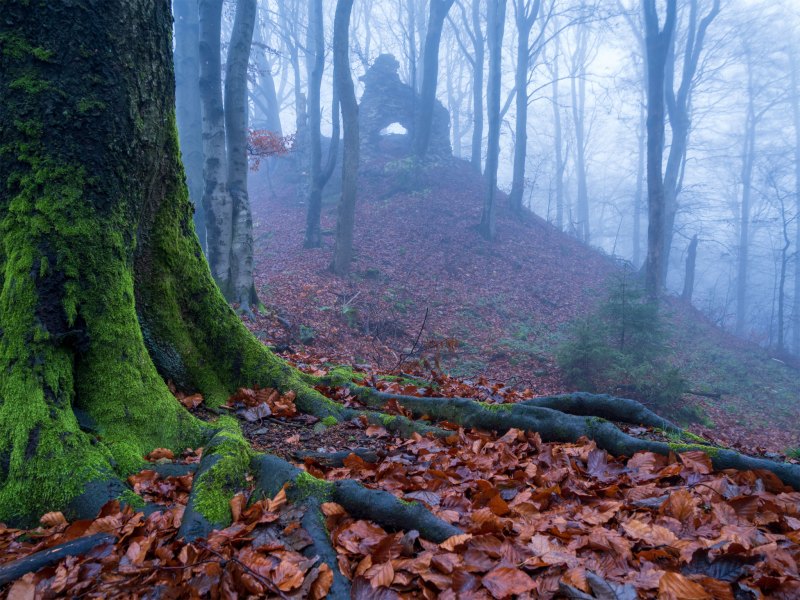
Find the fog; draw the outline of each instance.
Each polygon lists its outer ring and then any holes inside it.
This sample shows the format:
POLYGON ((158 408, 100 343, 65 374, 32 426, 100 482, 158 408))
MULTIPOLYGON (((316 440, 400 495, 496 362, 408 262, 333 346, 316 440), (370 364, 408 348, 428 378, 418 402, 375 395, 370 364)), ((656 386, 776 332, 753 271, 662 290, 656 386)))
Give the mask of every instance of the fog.
MULTIPOLYGON (((778 352, 800 352, 800 218, 800 170, 798 90, 800 3, 792 1, 684 0, 677 2, 674 32, 666 52, 663 167, 666 198, 666 291, 684 293, 687 255, 693 237, 697 238, 696 268, 690 301, 716 324, 778 352)), ((553 225, 638 270, 645 267, 648 252, 647 107, 646 32, 641 2, 626 0, 509 0, 489 3, 494 9, 506 4, 500 55, 498 188, 553 225), (527 68, 519 69, 521 31, 527 40, 527 68), (515 167, 519 134, 526 133, 524 161, 515 167), (527 95, 527 115, 521 115, 520 93, 527 95)), ((313 28, 308 27, 313 0, 259 0, 249 67, 249 128, 305 136, 314 52, 313 28)), ((445 11, 438 50, 438 78, 433 82, 437 101, 448 111, 451 153, 485 169, 491 156, 490 39, 485 0, 457 0, 445 11), (483 66, 476 89, 476 51, 483 66), (480 119, 476 121, 475 101, 480 102, 480 119)), ((391 54, 397 61, 399 78, 421 99, 424 85, 426 34, 433 14, 426 0, 354 0, 350 22, 349 57, 357 100, 363 101, 365 75, 380 55, 391 54)), ((334 2, 321 2, 324 56, 319 100, 322 136, 330 137, 332 129, 334 2)), ((233 26, 235 3, 226 1, 223 16, 223 55, 233 26)), ((381 133, 404 134, 414 125, 397 120, 381 133)), ((668 9, 666 1, 652 3, 663 27, 668 9)))

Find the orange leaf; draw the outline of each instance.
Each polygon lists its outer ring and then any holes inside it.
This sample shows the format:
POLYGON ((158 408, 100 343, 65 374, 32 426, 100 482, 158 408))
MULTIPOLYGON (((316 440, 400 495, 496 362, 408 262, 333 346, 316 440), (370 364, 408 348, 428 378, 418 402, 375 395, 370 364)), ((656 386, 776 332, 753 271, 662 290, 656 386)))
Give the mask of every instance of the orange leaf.
POLYGON ((698 450, 694 450, 690 451, 684 452, 679 455, 681 461, 688 470, 701 474, 707 474, 711 473, 713 469, 710 457, 705 452, 698 450))
POLYGON ((273 580, 281 591, 289 591, 300 586, 303 582, 304 578, 303 574, 295 564, 287 560, 281 560, 273 575, 273 580))
POLYGON ((536 588, 536 584, 532 578, 518 568, 499 566, 493 569, 483 577, 482 583, 497 600, 509 597, 513 595, 519 595, 532 590, 536 588))
POLYGON ((312 585, 309 594, 310 600, 320 600, 327 595, 333 583, 334 575, 332 570, 327 563, 322 563, 319 569, 319 573, 312 585))
POLYGON ((458 534, 450 537, 439 544, 442 549, 449 551, 454 551, 456 547, 466 542, 472 538, 472 534, 466 533, 464 534, 458 534))
POLYGON ((229 503, 231 511, 233 523, 239 520, 246 505, 246 499, 243 493, 236 493, 231 499, 229 503))
POLYGON ((60 525, 66 524, 67 522, 62 512, 49 512, 42 516, 39 522, 46 527, 54 527, 60 525))
POLYGON ((341 515, 345 514, 345 510, 342 506, 336 503, 332 502, 326 502, 321 504, 320 508, 322 513, 327 517, 341 515))
POLYGON ((156 448, 148 454, 145 458, 149 461, 155 461, 164 458, 170 459, 170 460, 174 459, 174 455, 172 451, 166 448, 156 448))
POLYGON ((274 511, 285 504, 286 504, 287 500, 285 489, 285 487, 283 487, 274 498, 269 501, 268 510, 270 511, 274 511))
POLYGON ((711 595, 700 585, 675 572, 665 572, 661 578, 659 584, 659 598, 663 598, 666 600, 712 600, 711 595))
POLYGON ((32 573, 28 573, 13 584, 8 593, 7 600, 34 600, 36 597, 36 576, 32 573))
POLYGON ((390 561, 380 565, 379 564, 370 578, 370 584, 375 589, 382 586, 385 587, 389 587, 394 579, 394 570, 390 561))

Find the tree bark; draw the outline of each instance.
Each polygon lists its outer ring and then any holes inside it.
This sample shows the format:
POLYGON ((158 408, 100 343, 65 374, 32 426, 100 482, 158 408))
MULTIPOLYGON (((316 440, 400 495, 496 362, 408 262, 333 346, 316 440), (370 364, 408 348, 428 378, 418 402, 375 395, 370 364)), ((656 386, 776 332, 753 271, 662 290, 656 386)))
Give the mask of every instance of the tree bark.
POLYGON ((282 128, 280 118, 280 104, 272 74, 270 61, 266 57, 267 48, 263 38, 262 28, 257 22, 254 34, 255 60, 257 72, 255 79, 255 88, 253 92, 253 98, 259 109, 256 113, 254 126, 261 128, 274 132, 278 135, 282 135, 282 128))
POLYGON ((199 43, 200 65, 200 89, 204 162, 203 173, 205 185, 203 199, 206 221, 208 261, 215 280, 223 291, 230 290, 230 264, 232 236, 232 200, 227 188, 227 158, 222 90, 221 63, 221 34, 222 0, 199 0, 199 43))
POLYGON ((743 335, 745 330, 747 311, 747 304, 750 233, 752 178, 752 174, 755 162, 755 150, 757 117, 755 109, 755 103, 752 68, 748 55, 748 101, 746 115, 745 132, 742 153, 742 162, 740 175, 742 190, 740 213, 738 254, 737 258, 736 313, 735 330, 738 335, 743 335))
POLYGON ((485 45, 481 22, 481 0, 472 0, 471 16, 472 22, 472 36, 474 52, 473 71, 473 127, 471 149, 471 164, 479 173, 482 168, 483 126, 484 121, 483 100, 483 88, 485 53, 485 45))
POLYGON ((531 51, 530 46, 530 34, 539 12, 542 0, 515 0, 515 20, 517 28, 517 60, 515 72, 515 83, 516 93, 515 104, 516 114, 512 185, 509 199, 512 210, 518 215, 522 214, 527 154, 528 97, 527 86, 531 51))
POLYGON ((320 101, 321 85, 324 68, 324 37, 322 5, 321 0, 309 0, 309 33, 311 38, 309 46, 313 48, 314 60, 309 62, 308 83, 308 120, 310 147, 309 191, 304 248, 317 248, 321 246, 321 222, 322 192, 334 168, 339 144, 339 111, 338 94, 334 86, 332 109, 333 127, 327 165, 323 171, 322 162, 321 135, 321 106, 320 101))
POLYGON ((416 157, 420 160, 424 158, 427 152, 430 138, 438 76, 440 42, 444 21, 455 0, 430 0, 430 9, 425 41, 423 60, 423 74, 419 104, 416 109, 416 124, 414 128, 414 149, 416 157))
POLYGON ((235 19, 226 64, 225 91, 225 123, 228 163, 228 189, 232 202, 232 218, 230 291, 222 290, 230 301, 238 303, 241 311, 249 314, 252 306, 258 305, 253 276, 253 245, 252 218, 247 181, 248 164, 247 147, 248 125, 248 97, 247 72, 256 14, 256 0, 238 0, 235 19))
POLYGON ((500 149, 499 145, 500 131, 500 103, 502 44, 505 22, 506 0, 488 0, 488 25, 489 69, 487 91, 488 136, 486 170, 484 175, 487 187, 479 230, 485 239, 492 240, 496 236, 495 198, 497 189, 497 174, 500 149))
POLYGON ((343 139, 342 193, 337 212, 337 225, 334 252, 331 268, 334 274, 342 276, 349 272, 353 254, 353 235, 359 155, 358 107, 350 69, 349 52, 349 24, 353 0, 337 0, 334 22, 334 80, 339 95, 342 117, 343 139))
POLYGON ((662 286, 662 271, 663 265, 665 197, 662 165, 664 146, 665 119, 664 100, 665 64, 675 27, 676 15, 676 0, 667 0, 666 18, 663 27, 659 29, 659 21, 655 0, 643 0, 648 68, 647 121, 647 178, 648 200, 648 250, 645 268, 645 281, 647 294, 652 302, 659 302, 662 286))
POLYGON ((190 415, 171 394, 164 380, 172 380, 180 389, 202 393, 208 405, 220 405, 239 385, 299 389, 298 406, 321 401, 321 396, 300 382, 296 373, 259 343, 239 320, 215 285, 195 234, 177 141, 171 37, 172 18, 167 0, 82 0, 67 4, 36 0, 7 6, 0 24, 2 40, 14 39, 15 52, 0 51, 0 147, 0 315, 0 522, 24 522, 49 510, 64 510, 67 517, 94 517, 102 504, 126 491, 120 481, 143 466, 143 456, 157 446, 179 450, 205 444, 210 428, 190 415))
POLYGON ((175 42, 174 59, 176 79, 176 114, 182 158, 186 175, 190 199, 195 208, 194 223, 201 247, 206 248, 206 226, 202 200, 204 187, 203 169, 202 113, 200 97, 199 20, 199 9, 198 0, 174 0, 173 5, 175 24, 175 42))
POLYGON ((692 239, 689 245, 686 261, 684 284, 682 295, 682 299, 686 302, 691 303, 692 299, 695 279, 696 263, 698 240, 697 234, 695 234, 692 239))
POLYGON ((588 244, 590 240, 589 205, 586 160, 585 109, 586 88, 587 26, 583 25, 576 34, 576 48, 572 60, 572 66, 570 77, 571 106, 575 138, 575 166, 577 185, 577 193, 576 202, 578 222, 578 236, 581 241, 588 244))
POLYGON ((666 79, 665 92, 671 132, 671 140, 666 169, 664 174, 665 202, 664 243, 661 279, 665 286, 669 267, 669 260, 675 229, 675 223, 679 205, 678 199, 681 189, 681 183, 686 162, 689 135, 691 131, 691 114, 692 96, 696 82, 696 74, 705 41, 706 31, 720 11, 720 0, 714 0, 709 12, 701 19, 698 18, 698 0, 689 0, 689 22, 687 28, 680 84, 678 90, 674 89, 674 72, 676 63, 674 53, 674 38, 670 43, 665 75, 666 79))
POLYGON ((800 72, 800 63, 795 52, 790 50, 791 96, 795 141, 794 161, 795 191, 795 240, 794 276, 792 342, 793 351, 795 355, 800 356, 800 72))

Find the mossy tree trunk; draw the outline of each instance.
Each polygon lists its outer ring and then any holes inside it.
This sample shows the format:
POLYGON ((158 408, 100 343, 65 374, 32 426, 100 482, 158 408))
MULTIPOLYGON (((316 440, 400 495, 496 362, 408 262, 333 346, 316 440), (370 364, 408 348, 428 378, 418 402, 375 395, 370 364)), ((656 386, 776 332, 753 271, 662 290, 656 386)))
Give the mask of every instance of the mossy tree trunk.
POLYGON ((244 327, 215 286, 194 231, 175 128, 170 5, 169 0, 82 0, 67 4, 37 0, 5 4, 0 31, 0 224, 0 510, 0 521, 19 521, 59 507, 73 514, 89 514, 123 490, 118 478, 140 467, 145 453, 161 445, 177 449, 202 442, 207 427, 187 413, 169 392, 164 380, 204 393, 209 403, 222 403, 238 384, 297 388, 293 371, 266 350, 244 327))

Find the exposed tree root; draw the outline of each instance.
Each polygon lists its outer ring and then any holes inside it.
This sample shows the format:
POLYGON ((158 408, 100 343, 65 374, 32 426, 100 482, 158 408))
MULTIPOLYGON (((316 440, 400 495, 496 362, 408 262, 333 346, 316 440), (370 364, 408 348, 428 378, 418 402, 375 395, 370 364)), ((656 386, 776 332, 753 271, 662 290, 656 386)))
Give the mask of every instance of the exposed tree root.
POLYGON ((35 572, 41 569, 55 564, 64 558, 71 556, 82 555, 103 544, 115 542, 116 537, 105 532, 78 538, 40 551, 28 556, 0 566, 0 587, 21 577, 30 572, 35 572))
POLYGON ((563 413, 580 416, 594 416, 618 422, 657 428, 667 432, 682 435, 685 431, 675 424, 651 411, 638 401, 602 394, 593 394, 582 392, 534 398, 519 403, 528 406, 533 406, 553 409, 563 413))
MULTIPOLYGON (((774 473, 786 484, 800 491, 800 466, 747 456, 732 450, 724 449, 701 443, 670 443, 638 438, 625 433, 604 418, 595 416, 580 416, 543 406, 532 406, 527 403, 491 405, 464 398, 440 398, 418 397, 390 394, 369 388, 353 386, 350 391, 375 410, 385 408, 389 401, 393 400, 417 417, 425 416, 435 420, 445 420, 466 427, 503 431, 513 428, 538 432, 545 442, 574 442, 584 436, 594 440, 598 446, 613 454, 630 456, 639 451, 649 451, 664 455, 692 450, 701 450, 709 454, 714 469, 765 470, 774 473)), ((619 404, 620 409, 612 409, 613 401, 603 397, 587 398, 572 394, 566 402, 567 410, 583 411, 593 404, 600 410, 607 410, 606 414, 625 415, 625 407, 631 407, 650 424, 662 423, 659 428, 669 427, 668 432, 678 433, 686 439, 692 439, 691 435, 667 421, 659 418, 644 407, 634 408, 637 402, 630 400, 619 404)), ((555 398, 546 401, 553 406, 559 405, 555 398)), ((624 420, 629 422, 635 419, 629 415, 624 420)))
POLYGON ((330 453, 311 451, 297 451, 292 453, 292 457, 296 460, 303 461, 307 459, 326 467, 340 467, 344 466, 344 460, 353 453, 367 463, 377 463, 379 459, 378 453, 365 448, 357 448, 357 449, 334 452, 330 453))

